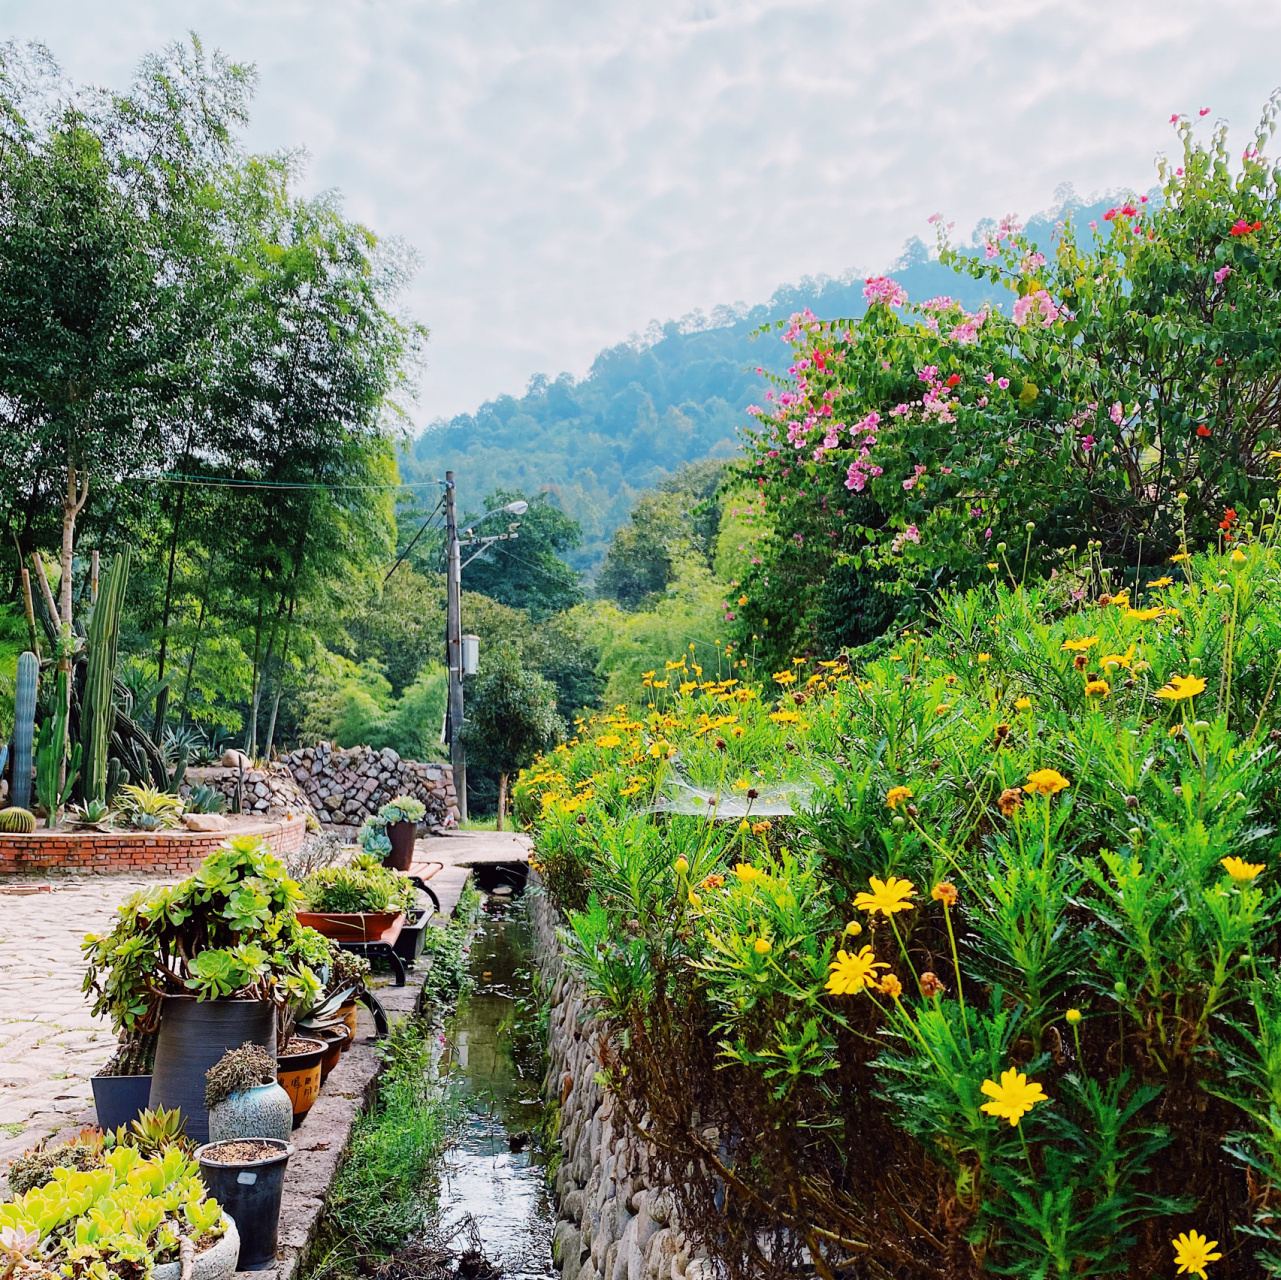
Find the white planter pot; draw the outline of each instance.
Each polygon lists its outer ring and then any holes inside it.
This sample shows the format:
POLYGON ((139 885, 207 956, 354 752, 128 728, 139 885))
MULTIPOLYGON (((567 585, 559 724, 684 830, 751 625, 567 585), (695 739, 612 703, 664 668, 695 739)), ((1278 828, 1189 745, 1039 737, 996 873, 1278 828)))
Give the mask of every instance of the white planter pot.
MULTIPOLYGON (((240 1247, 240 1238, 235 1224, 225 1212, 222 1219, 225 1229, 224 1234, 210 1247, 194 1257, 192 1280, 228 1280, 235 1273, 240 1247)), ((181 1280, 181 1261, 174 1261, 154 1267, 152 1271, 152 1280, 181 1280)))

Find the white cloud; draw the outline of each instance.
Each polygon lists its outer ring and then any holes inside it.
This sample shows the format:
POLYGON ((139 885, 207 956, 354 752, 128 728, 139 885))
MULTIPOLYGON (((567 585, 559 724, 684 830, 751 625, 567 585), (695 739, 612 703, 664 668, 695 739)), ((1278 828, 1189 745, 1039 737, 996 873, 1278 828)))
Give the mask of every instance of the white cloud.
POLYGON ((520 390, 534 371, 582 373, 598 348, 659 319, 738 298, 752 303, 803 274, 885 264, 937 208, 965 230, 981 217, 1045 207, 1062 180, 1083 192, 1152 182, 1154 152, 1172 142, 1168 114, 1207 105, 1233 121, 1243 142, 1275 80, 1281 9, 1269 0, 898 0, 655 0, 626 4, 586 0, 232 0, 115 0, 0 0, 0 18, 11 37, 43 39, 76 78, 120 85, 142 54, 192 29, 233 57, 258 63, 262 79, 250 141, 264 150, 305 145, 313 157, 307 183, 344 191, 350 213, 417 246, 424 262, 408 305, 433 331, 419 420, 468 409, 495 393, 520 390))

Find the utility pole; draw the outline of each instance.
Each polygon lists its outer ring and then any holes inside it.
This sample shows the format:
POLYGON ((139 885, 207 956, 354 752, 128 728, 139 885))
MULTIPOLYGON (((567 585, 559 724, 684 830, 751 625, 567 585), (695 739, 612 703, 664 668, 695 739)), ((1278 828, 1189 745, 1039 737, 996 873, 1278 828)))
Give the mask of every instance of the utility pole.
POLYGON ((465 822, 468 817, 465 754, 461 736, 464 712, 463 691, 463 655, 461 613, 461 548, 458 536, 455 481, 453 472, 447 470, 445 480, 445 502, 447 561, 447 610, 446 653, 448 673, 448 709, 450 728, 450 756, 461 821, 465 822))

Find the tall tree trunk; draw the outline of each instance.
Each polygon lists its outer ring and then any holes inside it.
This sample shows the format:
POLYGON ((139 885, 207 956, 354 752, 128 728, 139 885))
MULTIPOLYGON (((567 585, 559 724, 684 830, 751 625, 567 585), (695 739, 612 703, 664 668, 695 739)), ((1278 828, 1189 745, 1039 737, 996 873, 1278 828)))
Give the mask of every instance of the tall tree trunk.
POLYGON ((260 662, 262 638, 263 598, 266 571, 264 567, 260 574, 257 615, 254 628, 255 641, 252 668, 251 703, 251 713, 246 731, 244 751, 253 760, 257 743, 257 711, 260 694, 260 662))
POLYGON ((273 746, 279 706, 283 689, 285 664, 292 631, 292 622, 296 601, 291 597, 285 627, 285 632, 277 662, 276 686, 265 744, 266 753, 269 757, 273 746))
POLYGON ((498 795, 498 804, 496 826, 496 830, 503 831, 504 813, 507 801, 508 773, 500 771, 498 795))
POLYGON ((184 687, 182 696, 183 720, 188 720, 189 697, 200 641, 202 636, 203 624, 205 619, 215 557, 210 555, 198 611, 197 625, 187 666, 184 687))
POLYGON ((164 683, 176 562, 176 552, 186 490, 184 485, 180 490, 174 517, 174 522, 169 551, 165 592, 162 608, 160 640, 157 655, 157 680, 162 686, 157 694, 153 735, 155 741, 160 742, 167 708, 169 689, 164 683))
POLYGON ((59 608, 54 619, 60 633, 56 645, 58 656, 57 671, 66 674, 63 716, 64 732, 57 778, 58 795, 65 789, 70 726, 71 684, 72 602, 72 571, 76 518, 85 505, 88 493, 88 471, 83 469, 77 484, 77 467, 69 462, 67 470, 67 491, 63 506, 60 596, 59 608))

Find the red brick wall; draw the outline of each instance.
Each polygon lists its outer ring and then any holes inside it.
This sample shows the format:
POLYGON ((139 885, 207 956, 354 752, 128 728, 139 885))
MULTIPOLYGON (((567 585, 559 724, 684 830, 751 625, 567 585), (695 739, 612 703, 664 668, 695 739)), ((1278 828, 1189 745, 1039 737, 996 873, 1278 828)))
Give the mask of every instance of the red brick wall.
POLYGON ((302 844, 307 829, 304 816, 287 819, 247 823, 222 832, 198 833, 186 831, 132 832, 75 832, 38 830, 30 834, 0 833, 0 877, 17 873, 42 874, 52 872, 99 873, 163 873, 183 876, 196 868, 205 856, 220 846, 230 835, 261 834, 276 853, 295 852, 302 844))

